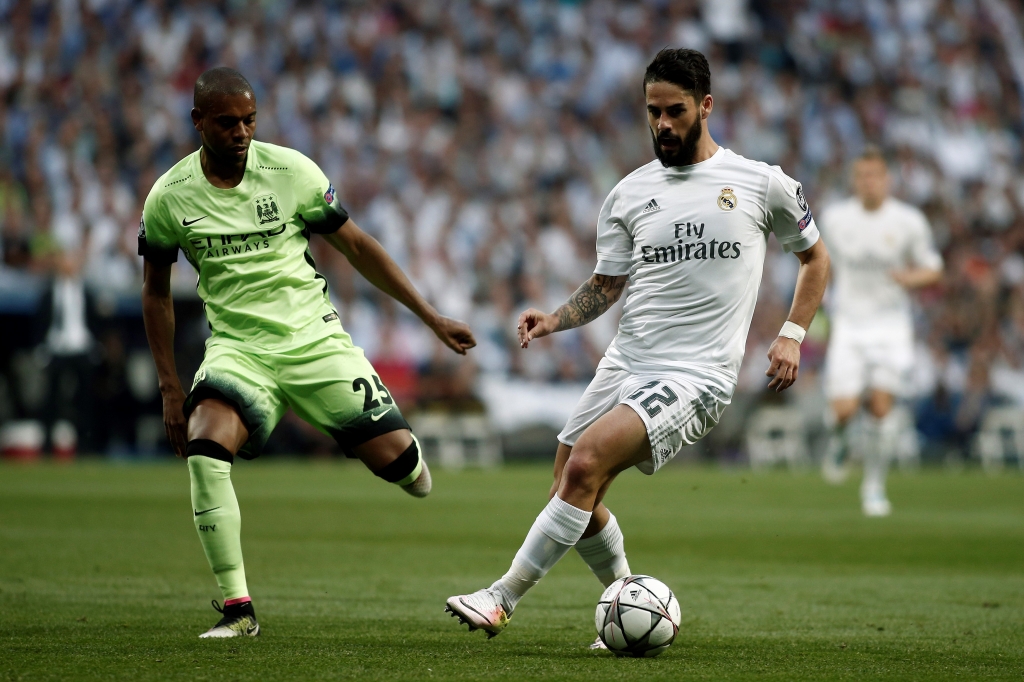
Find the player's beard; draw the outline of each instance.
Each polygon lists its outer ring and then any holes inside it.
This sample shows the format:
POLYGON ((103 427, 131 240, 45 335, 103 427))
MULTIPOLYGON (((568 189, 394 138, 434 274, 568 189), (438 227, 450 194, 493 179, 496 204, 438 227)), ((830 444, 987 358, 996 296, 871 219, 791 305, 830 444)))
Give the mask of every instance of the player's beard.
POLYGON ((652 129, 651 134, 655 154, 664 167, 683 166, 693 164, 697 149, 703 130, 701 117, 697 116, 695 121, 682 139, 669 131, 663 131, 657 138, 652 129), (673 152, 664 151, 659 143, 659 139, 664 140, 679 140, 679 147, 673 152))

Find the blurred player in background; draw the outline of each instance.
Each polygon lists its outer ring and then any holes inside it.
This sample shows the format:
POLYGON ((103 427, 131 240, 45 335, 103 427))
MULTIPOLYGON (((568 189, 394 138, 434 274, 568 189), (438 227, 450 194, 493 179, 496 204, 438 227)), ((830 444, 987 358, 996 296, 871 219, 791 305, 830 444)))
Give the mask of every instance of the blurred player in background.
POLYGON ((359 458, 376 475, 419 498, 428 495, 432 482, 417 442, 395 402, 360 349, 353 345, 330 301, 326 281, 316 270, 308 248, 312 234, 319 234, 342 253, 367 280, 415 312, 451 350, 463 354, 476 343, 467 325, 437 314, 377 242, 354 225, 320 167, 297 151, 253 140, 256 124, 256 102, 252 87, 241 74, 225 67, 204 72, 196 82, 192 119, 203 145, 158 179, 146 201, 139 233, 139 252, 145 257, 143 308, 145 326, 158 374, 167 434, 177 455, 187 457, 196 529, 225 601, 220 621, 200 637, 258 636, 259 627, 247 588, 240 542, 240 512, 230 477, 234 457, 255 458, 287 408, 336 440, 348 457, 359 458), (174 359, 174 312, 170 289, 171 267, 180 248, 199 274, 197 286, 211 330, 204 358, 187 397, 179 382, 174 359))
POLYGON ((892 512, 886 492, 886 474, 899 437, 899 426, 892 412, 894 400, 903 394, 913 362, 913 327, 909 291, 936 283, 941 278, 942 258, 934 246, 928 219, 916 208, 889 196, 890 176, 881 151, 870 146, 853 164, 853 185, 856 196, 829 208, 822 216, 822 234, 829 244, 834 270, 831 336, 828 349, 825 383, 835 424, 823 463, 823 476, 831 482, 840 483, 847 475, 848 425, 863 404, 867 410, 863 443, 864 473, 861 494, 863 512, 869 516, 885 516, 892 512))
POLYGON ((519 315, 518 334, 523 349, 534 339, 587 324, 606 312, 621 296, 628 280, 632 282, 617 334, 559 439, 549 503, 537 518, 506 574, 488 588, 447 599, 447 609, 474 629, 484 629, 492 637, 503 630, 519 600, 573 547, 605 586, 630 573, 619 525, 601 501, 617 474, 633 466, 652 475, 684 447, 703 437, 715 426, 734 391, 758 291, 770 232, 801 261, 790 315, 768 352, 770 387, 782 392, 797 380, 801 342, 822 298, 828 276, 829 258, 799 184, 776 167, 745 159, 714 143, 705 123, 713 108, 708 60, 696 50, 664 49, 648 67, 642 80, 656 159, 628 175, 608 195, 599 216, 595 273, 553 314, 531 309, 519 315))

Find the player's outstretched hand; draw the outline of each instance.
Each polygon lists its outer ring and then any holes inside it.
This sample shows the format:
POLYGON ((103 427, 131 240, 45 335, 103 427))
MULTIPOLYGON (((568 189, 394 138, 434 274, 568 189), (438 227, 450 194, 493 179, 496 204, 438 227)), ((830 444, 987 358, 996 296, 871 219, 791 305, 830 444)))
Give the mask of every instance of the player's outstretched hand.
POLYGON ((790 387, 797 379, 800 360, 800 345, 793 339, 779 336, 775 339, 770 348, 767 355, 771 363, 765 375, 772 378, 767 388, 780 392, 790 387))
POLYGON ((545 336, 558 330, 558 318, 553 314, 548 314, 533 308, 523 311, 519 317, 517 327, 518 338, 522 348, 527 348, 531 340, 545 336))
POLYGON ((165 431, 173 450, 178 457, 185 457, 187 438, 187 423, 183 411, 183 406, 186 396, 181 388, 177 387, 166 392, 162 396, 165 431))
POLYGON ((476 341, 470 328, 466 323, 443 316, 439 316, 432 328, 437 337, 451 349, 464 356, 468 350, 476 346, 476 341))

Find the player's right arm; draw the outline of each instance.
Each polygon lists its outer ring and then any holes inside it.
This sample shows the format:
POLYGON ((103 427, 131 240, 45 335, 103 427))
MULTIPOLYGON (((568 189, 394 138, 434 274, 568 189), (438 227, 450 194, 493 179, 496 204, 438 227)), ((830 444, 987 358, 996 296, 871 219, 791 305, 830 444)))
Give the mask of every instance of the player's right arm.
POLYGON ((517 328, 521 348, 527 348, 531 340, 557 332, 585 325, 600 316, 619 300, 628 279, 628 275, 606 275, 594 273, 590 279, 581 285, 566 303, 550 314, 531 308, 520 315, 517 328))
POLYGON ((144 257, 144 275, 142 293, 143 320, 158 376, 158 384, 161 393, 165 430, 175 455, 184 457, 187 439, 187 424, 182 409, 185 397, 176 369, 174 355, 174 341, 175 323, 171 287, 171 268, 177 259, 178 245, 173 220, 169 220, 158 198, 151 193, 146 202, 138 236, 139 254, 144 257))
POLYGON ((174 340, 175 320, 170 286, 172 266, 151 263, 147 260, 144 264, 144 278, 142 294, 143 318, 147 337, 157 370, 159 386, 162 399, 165 431, 177 456, 184 456, 186 441, 186 423, 182 407, 186 397, 177 374, 174 356, 174 340))
POLYGON ((576 290, 566 303, 550 314, 531 308, 520 315, 517 328, 521 348, 527 348, 531 340, 559 331, 575 328, 589 323, 604 313, 619 300, 627 283, 632 259, 633 238, 621 214, 619 198, 622 182, 607 197, 599 214, 597 226, 597 263, 594 274, 576 290))

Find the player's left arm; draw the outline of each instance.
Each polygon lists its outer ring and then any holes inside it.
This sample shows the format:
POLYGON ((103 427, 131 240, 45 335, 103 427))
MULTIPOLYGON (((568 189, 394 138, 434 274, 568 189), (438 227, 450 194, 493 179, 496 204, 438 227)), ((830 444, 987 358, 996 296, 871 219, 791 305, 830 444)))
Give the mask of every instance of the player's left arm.
POLYGON ((800 265, 792 304, 786 323, 768 351, 769 366, 765 375, 771 378, 768 387, 780 393, 790 387, 798 377, 800 358, 800 344, 820 305, 829 278, 830 260, 827 248, 820 237, 801 185, 776 167, 769 175, 765 199, 766 223, 786 251, 793 252, 800 261, 800 265))
POLYGON ((323 235, 330 244, 344 255, 351 264, 372 284, 410 309, 452 350, 463 355, 477 344, 468 324, 441 315, 416 289, 413 284, 376 239, 363 231, 349 218, 337 231, 323 235))
POLYGON ((908 266, 890 273, 893 280, 903 287, 910 290, 930 286, 939 282, 943 273, 943 258, 935 246, 930 226, 924 215, 915 211, 908 220, 904 228, 910 231, 910 246, 907 260, 908 266))
POLYGON ((298 212, 310 232, 321 235, 335 248, 372 284, 410 309, 452 350, 463 355, 477 344, 469 327, 464 323, 441 315, 419 293, 401 269, 390 257, 378 241, 360 229, 342 206, 337 192, 318 166, 308 158, 296 152, 292 160, 296 170, 295 180, 299 195, 298 212))
MULTIPOLYGON (((830 259, 826 246, 819 238, 809 249, 794 253, 801 263, 799 269, 793 301, 787 320, 805 330, 810 326, 823 297, 829 275, 830 259)), ((797 379, 800 361, 800 344, 797 340, 780 335, 773 342, 768 352, 770 366, 766 372, 766 376, 772 377, 768 387, 780 392, 791 386, 797 379)))

